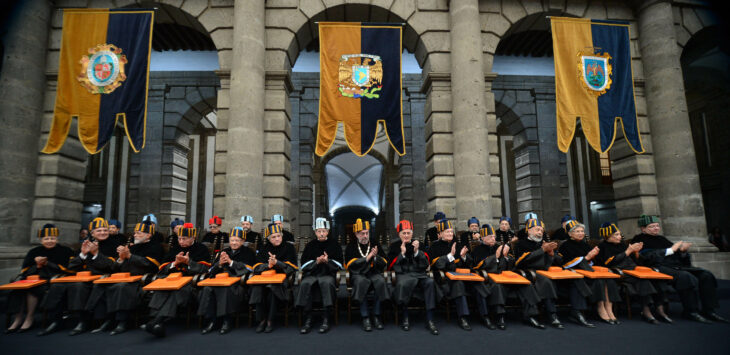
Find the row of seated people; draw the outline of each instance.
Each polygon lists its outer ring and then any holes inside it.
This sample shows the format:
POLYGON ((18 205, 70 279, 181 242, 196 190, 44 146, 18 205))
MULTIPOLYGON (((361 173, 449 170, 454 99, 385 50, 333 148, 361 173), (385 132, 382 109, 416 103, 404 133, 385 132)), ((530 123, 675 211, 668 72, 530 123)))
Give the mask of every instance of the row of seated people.
MULTIPOLYGON (((232 329, 231 317, 245 301, 256 309, 257 332, 271 332, 275 311, 292 300, 306 315, 300 333, 308 333, 312 326, 312 302, 320 299, 323 306, 321 333, 329 331, 329 315, 336 299, 336 276, 342 268, 347 270, 352 287, 351 299, 360 304, 363 330, 382 329, 381 304, 389 300, 402 311, 401 329, 410 330, 409 305, 413 297, 421 299, 425 305, 426 327, 432 334, 439 334, 432 315, 437 303, 444 297, 455 304, 460 326, 469 331, 467 295, 475 300, 482 321, 486 327, 505 329, 504 313, 508 295, 513 295, 520 300, 524 320, 535 328, 546 328, 537 318, 539 304, 543 305, 550 326, 564 328, 558 318, 555 303, 559 293, 566 293, 570 301, 572 318, 579 324, 592 327, 583 314, 589 302, 595 303, 600 318, 611 324, 618 324, 611 303, 619 301, 616 281, 609 279, 580 279, 556 281, 534 272, 557 264, 567 269, 591 269, 594 264, 629 270, 639 265, 649 265, 674 277, 670 282, 641 279, 625 275, 620 279, 641 299, 644 318, 651 323, 659 322, 650 312, 653 304, 661 321, 672 322, 663 309, 669 284, 679 292, 686 314, 692 319, 708 322, 698 311, 715 321, 726 321, 714 312, 717 306, 716 283, 710 272, 690 266, 687 243, 671 243, 659 234, 658 218, 644 215, 639 220, 642 232, 628 245, 622 241, 621 233, 614 224, 605 224, 600 231, 605 240, 597 247, 590 247, 585 241, 584 227, 576 221, 567 221, 566 229, 570 239, 561 245, 543 238, 543 223, 535 219, 528 221, 525 239, 497 242, 495 230, 489 224, 479 230, 479 245, 454 241, 454 230, 450 221, 442 220, 437 224, 438 240, 426 247, 413 238, 413 224, 402 220, 396 228, 399 239, 390 244, 387 252, 370 236, 368 223, 358 220, 353 229, 357 239, 346 246, 344 258, 340 244, 330 235, 327 219, 318 218, 314 226, 316 237, 305 246, 298 268, 296 252, 292 244, 283 242, 282 226, 271 224, 265 230, 266 241, 257 253, 243 246, 247 232, 238 226, 230 233, 228 247, 217 252, 211 265, 209 249, 195 241, 198 231, 191 225, 185 225, 177 232, 178 244, 164 256, 160 244, 149 242, 155 233, 154 223, 144 221, 136 226, 133 243, 113 246, 104 242, 108 237, 107 222, 99 217, 89 226, 94 240, 83 241, 78 254, 57 243, 58 229, 48 224, 38 232, 42 245, 31 250, 24 261, 21 279, 36 274, 44 280, 85 270, 97 275, 128 271, 133 275, 154 274, 161 279, 175 273, 213 276, 221 272, 240 278, 272 271, 287 275, 286 282, 249 285, 238 283, 225 287, 196 287, 190 282, 178 290, 152 292, 149 298, 150 320, 141 328, 157 336, 164 336, 166 323, 175 317, 181 306, 197 302, 198 314, 207 320, 203 333, 209 333, 219 325, 221 334, 232 329), (496 273, 511 270, 518 271, 530 281, 527 285, 506 285, 487 279, 482 283, 443 278, 444 274, 458 269, 496 273), (293 290, 293 276, 299 269, 303 277, 293 290), (496 315, 496 322, 489 318, 489 308, 496 315)), ((104 321, 93 332, 109 331, 118 334, 127 330, 129 315, 145 300, 142 288, 146 280, 138 282, 98 284, 87 282, 58 283, 10 292, 8 313, 16 315, 8 331, 28 330, 32 324, 32 314, 40 299, 52 322, 39 336, 59 330, 63 311, 78 314, 79 322, 70 335, 87 332, 92 317, 104 321)))

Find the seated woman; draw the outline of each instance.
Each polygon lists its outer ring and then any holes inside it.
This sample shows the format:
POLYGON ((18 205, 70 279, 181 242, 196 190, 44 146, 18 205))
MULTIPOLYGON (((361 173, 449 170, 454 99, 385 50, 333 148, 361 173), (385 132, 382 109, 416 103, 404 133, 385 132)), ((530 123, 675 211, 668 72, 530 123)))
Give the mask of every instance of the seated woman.
MULTIPOLYGON (((19 279, 24 279, 32 275, 37 275, 42 279, 48 280, 57 275, 65 275, 68 271, 67 267, 73 252, 70 248, 58 244, 59 229, 51 224, 46 224, 39 230, 37 235, 42 245, 30 250, 26 255, 23 262, 19 279)), ((5 333, 24 332, 30 329, 33 324, 34 312, 39 300, 49 288, 48 283, 28 289, 11 291, 8 297, 8 314, 15 314, 13 321, 5 333), (25 307, 25 318, 23 318, 23 311, 25 307)))
MULTIPOLYGON (((588 245, 585 236, 585 229, 584 225, 574 220, 566 222, 565 229, 568 233, 569 239, 564 242, 559 248, 559 252, 562 256, 564 269, 579 269, 589 271, 595 271, 592 267, 595 258, 599 252, 599 248, 588 245)), ((618 291, 618 287, 614 279, 598 279, 584 278, 585 282, 591 289, 591 302, 597 304, 597 312, 600 319, 605 322, 613 325, 619 323, 613 313, 613 307, 612 302, 619 302, 621 299, 618 291)))
POLYGON ((308 242, 304 249, 301 259, 301 268, 303 276, 296 295, 295 306, 302 308, 305 315, 305 321, 303 326, 300 330, 300 334, 307 334, 311 330, 312 316, 312 302, 317 294, 321 299, 323 308, 322 323, 319 329, 319 333, 326 333, 329 329, 328 314, 334 304, 336 297, 336 291, 335 276, 342 267, 342 249, 335 237, 328 237, 330 224, 325 218, 317 218, 313 227, 317 238, 308 242))
MULTIPOLYGON (((206 286, 200 291, 198 314, 208 320, 207 326, 202 330, 202 334, 207 334, 213 331, 218 321, 222 319, 220 334, 226 334, 232 330, 232 316, 238 309, 245 295, 243 286, 240 282, 227 287, 218 287, 206 286)), ((208 273, 212 277, 219 273, 228 273, 230 277, 241 277, 246 275, 251 271, 256 259, 254 252, 250 249, 243 246, 247 233, 240 227, 234 227, 229 236, 229 247, 223 249, 217 256, 208 273)))
MULTIPOLYGON (((254 265, 254 274, 258 275, 267 270, 274 270, 278 273, 283 273, 287 274, 287 278, 297 271, 296 263, 297 257, 295 249, 292 244, 283 242, 282 226, 275 224, 269 224, 265 230, 265 236, 267 242, 258 253, 257 258, 257 264, 254 265)), ((265 332, 269 333, 273 331, 273 319, 277 306, 277 301, 285 302, 289 302, 291 285, 286 279, 282 284, 259 284, 251 286, 249 304, 254 305, 256 309, 256 318, 259 323, 256 329, 257 333, 265 332)))
MULTIPOLYGON (((622 241, 622 236, 621 232, 615 224, 606 222, 602 225, 599 231, 601 236, 605 239, 598 246, 599 252, 595 259, 596 263, 607 267, 625 270, 634 270, 641 258, 639 253, 643 247, 643 243, 637 243, 628 245, 622 241)), ((666 281, 659 280, 641 279, 630 275, 624 274, 622 280, 628 288, 630 294, 639 296, 642 307, 642 318, 646 321, 652 324, 658 324, 657 318, 664 322, 669 323, 673 322, 666 314, 664 310, 664 305, 667 301, 665 291, 668 287, 666 281), (653 316, 651 309, 652 304, 656 307, 657 319, 653 316)))

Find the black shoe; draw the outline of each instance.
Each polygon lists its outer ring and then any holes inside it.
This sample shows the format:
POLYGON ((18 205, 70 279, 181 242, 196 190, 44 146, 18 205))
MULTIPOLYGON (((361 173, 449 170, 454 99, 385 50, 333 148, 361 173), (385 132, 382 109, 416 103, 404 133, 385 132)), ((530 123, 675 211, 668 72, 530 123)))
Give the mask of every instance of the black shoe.
POLYGON ((94 334, 96 333, 109 331, 112 326, 112 321, 110 320, 105 320, 100 327, 97 328, 92 330, 90 333, 94 334))
POLYGON ((488 317, 490 316, 484 315, 486 316, 482 316, 482 322, 485 326, 487 328, 490 330, 492 330, 496 329, 496 326, 492 323, 490 318, 488 317))
POLYGON ((231 322, 227 320, 224 320, 222 324, 219 332, 221 335, 229 333, 232 329, 231 322))
POLYGON ((300 330, 300 334, 306 334, 310 332, 311 330, 311 325, 312 321, 311 317, 307 317, 301 329, 300 330))
MULTIPOLYGON (((529 317, 525 319, 525 323, 535 328, 543 330, 545 329, 545 326, 537 321, 534 317, 529 317)), ((553 325, 554 327, 554 324, 550 324, 553 325)))
POLYGON ((329 325, 328 318, 324 316, 322 324, 319 329, 318 332, 321 334, 323 334, 329 331, 330 327, 329 325))
POLYGON ((726 323, 730 323, 730 321, 714 312, 710 312, 705 314, 705 318, 710 320, 715 321, 726 323))
MULTIPOLYGON (((439 333, 438 329, 437 329, 435 324, 432 320, 428 320, 426 324, 426 328, 429 330, 432 335, 438 335, 439 333)), ((467 325, 468 327, 468 322, 467 325)))
POLYGON ((404 318, 403 323, 402 321, 401 328, 405 331, 409 331, 410 329, 410 325, 409 320, 408 318, 404 318))
POLYGON ((270 323, 268 321, 264 330, 264 333, 270 333, 274 330, 273 323, 274 322, 270 323))
POLYGON ((119 321, 117 325, 110 333, 111 336, 119 334, 126 332, 127 328, 126 325, 126 321, 119 321))
POLYGON ((380 317, 378 316, 374 316, 373 318, 373 322, 375 329, 379 330, 383 330, 384 329, 384 325, 380 319, 380 317))
POLYGON ((653 317, 649 317, 642 313, 641 316, 644 321, 648 323, 656 325, 659 324, 659 320, 658 322, 657 319, 653 317))
POLYGON ((257 327, 255 331, 257 332, 255 333, 260 333, 264 332, 264 331, 266 327, 266 323, 268 323, 264 320, 265 321, 261 321, 259 325, 257 327))
POLYGON ((613 320, 609 319, 604 319, 599 317, 599 320, 605 323, 612 325, 614 325, 614 324, 613 320))
MULTIPOLYGON (((464 317, 460 317, 458 321, 459 326, 464 330, 469 331, 471 331, 472 330, 466 318, 464 317)), ((428 324, 427 327, 428 328, 429 328, 428 324)))
POLYGON ((622 323, 617 319, 613 319, 611 320, 613 325, 618 325, 622 323))
POLYGON ((711 324, 712 322, 709 320, 700 315, 699 313, 693 312, 688 315, 688 318, 695 321, 707 324, 711 324))
POLYGON ((14 328, 16 329, 6 329, 4 333, 7 334, 9 334, 17 332, 19 328, 14 328))
POLYGON ((205 335, 213 331, 215 327, 215 322, 214 320, 210 322, 209 323, 206 327, 201 330, 201 334, 205 335))
POLYGON ((147 332, 151 332, 151 330, 154 325, 154 320, 150 320, 150 321, 140 326, 140 329, 147 332))
POLYGON ((564 329, 564 326, 559 320, 556 313, 552 313, 549 317, 550 317, 550 325, 555 328, 560 329, 564 329))
POLYGON ((47 327, 36 335, 40 336, 44 336, 52 333, 56 331, 60 327, 60 323, 58 321, 54 321, 47 327))
POLYGON ((166 333, 165 325, 162 323, 156 323, 152 328, 150 332, 152 334, 159 338, 165 337, 166 333))
POLYGON ((87 329, 87 325, 85 321, 80 321, 76 326, 76 327, 72 329, 69 333, 69 336, 74 336, 82 333, 86 331, 87 329))
POLYGON ((672 324, 673 324, 673 320, 667 316, 658 315, 656 318, 660 321, 665 323, 672 324))
POLYGON ((588 323, 584 316, 583 316, 582 312, 578 311, 574 311, 573 313, 572 311, 572 317, 575 322, 583 326, 590 328, 595 328, 595 325, 588 323))
POLYGON ((364 331, 368 332, 372 331, 372 325, 369 317, 364 317, 362 320, 362 327, 364 331))
POLYGON ((17 328, 17 333, 24 333, 32 329, 33 327, 32 323, 31 326, 27 328, 17 328))

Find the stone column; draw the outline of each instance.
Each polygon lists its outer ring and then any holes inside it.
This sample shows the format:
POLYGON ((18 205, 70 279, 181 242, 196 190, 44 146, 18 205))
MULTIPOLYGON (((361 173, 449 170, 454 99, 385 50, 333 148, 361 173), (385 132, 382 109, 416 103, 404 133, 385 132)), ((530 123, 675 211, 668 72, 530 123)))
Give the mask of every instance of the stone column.
POLYGON ((675 240, 690 240, 698 246, 708 244, 706 240, 707 230, 702 197, 683 83, 679 49, 675 36, 672 6, 669 1, 643 1, 637 6, 640 48, 645 76, 647 109, 652 137, 659 205, 661 213, 663 233, 675 240))
POLYGON ((479 8, 477 0, 452 0, 449 5, 451 28, 451 72, 454 151, 453 155, 454 169, 457 224, 460 228, 471 215, 483 219, 492 217, 491 194, 491 179, 489 171, 489 133, 484 91, 485 87, 482 59, 479 8))
POLYGON ((290 210, 290 203, 291 189, 290 185, 291 167, 291 145, 290 141, 291 121, 291 103, 288 95, 294 88, 288 71, 268 71, 265 76, 266 80, 264 124, 264 144, 263 217, 262 222, 268 223, 274 214, 282 214, 292 227, 299 223, 297 216, 292 214, 290 210))
POLYGON ((8 17, 7 32, 3 37, 4 49, 0 80, 0 159, 0 242, 19 245, 27 245, 31 232, 31 221, 39 146, 38 137, 43 114, 43 102, 46 85, 46 56, 51 9, 50 3, 46 0, 22 1, 11 7, 12 12, 8 17))
POLYGON ((225 180, 225 211, 226 229, 238 224, 237 220, 245 213, 252 215, 255 221, 262 221, 263 211, 262 206, 264 146, 264 132, 263 127, 265 88, 265 2, 258 0, 237 0, 234 5, 233 56, 234 60, 231 65, 229 118, 227 126, 227 150, 225 158, 226 175, 225 180))

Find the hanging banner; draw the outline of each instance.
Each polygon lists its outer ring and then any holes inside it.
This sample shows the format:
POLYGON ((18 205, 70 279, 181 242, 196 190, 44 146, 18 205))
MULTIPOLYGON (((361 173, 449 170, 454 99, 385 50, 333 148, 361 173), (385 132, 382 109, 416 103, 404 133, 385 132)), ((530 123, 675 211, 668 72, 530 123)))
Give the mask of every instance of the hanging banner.
POLYGON ((624 136, 632 150, 638 154, 644 153, 637 121, 631 62, 629 27, 629 22, 555 17, 551 17, 551 22, 555 68, 557 135, 558 148, 563 152, 568 151, 576 129, 576 121, 579 117, 585 138, 593 149, 601 153, 607 152, 613 145, 618 127, 616 122, 621 121, 624 136))
POLYGON ((58 152, 66 140, 73 116, 77 119, 79 139, 89 154, 97 154, 107 143, 113 134, 118 120, 123 122, 132 149, 137 153, 144 147, 145 137, 149 60, 151 49, 154 11, 137 9, 64 9, 62 39, 54 115, 47 143, 42 152, 48 154, 58 152))
POLYGON ((343 23, 321 22, 319 26, 320 60, 320 96, 316 151, 317 156, 323 156, 333 144, 339 123, 343 122, 345 140, 351 151, 358 156, 365 156, 374 145, 380 121, 383 123, 388 138, 393 149, 401 156, 405 154, 405 144, 403 136, 401 78, 402 28, 399 24, 385 24, 350 22, 343 23))

